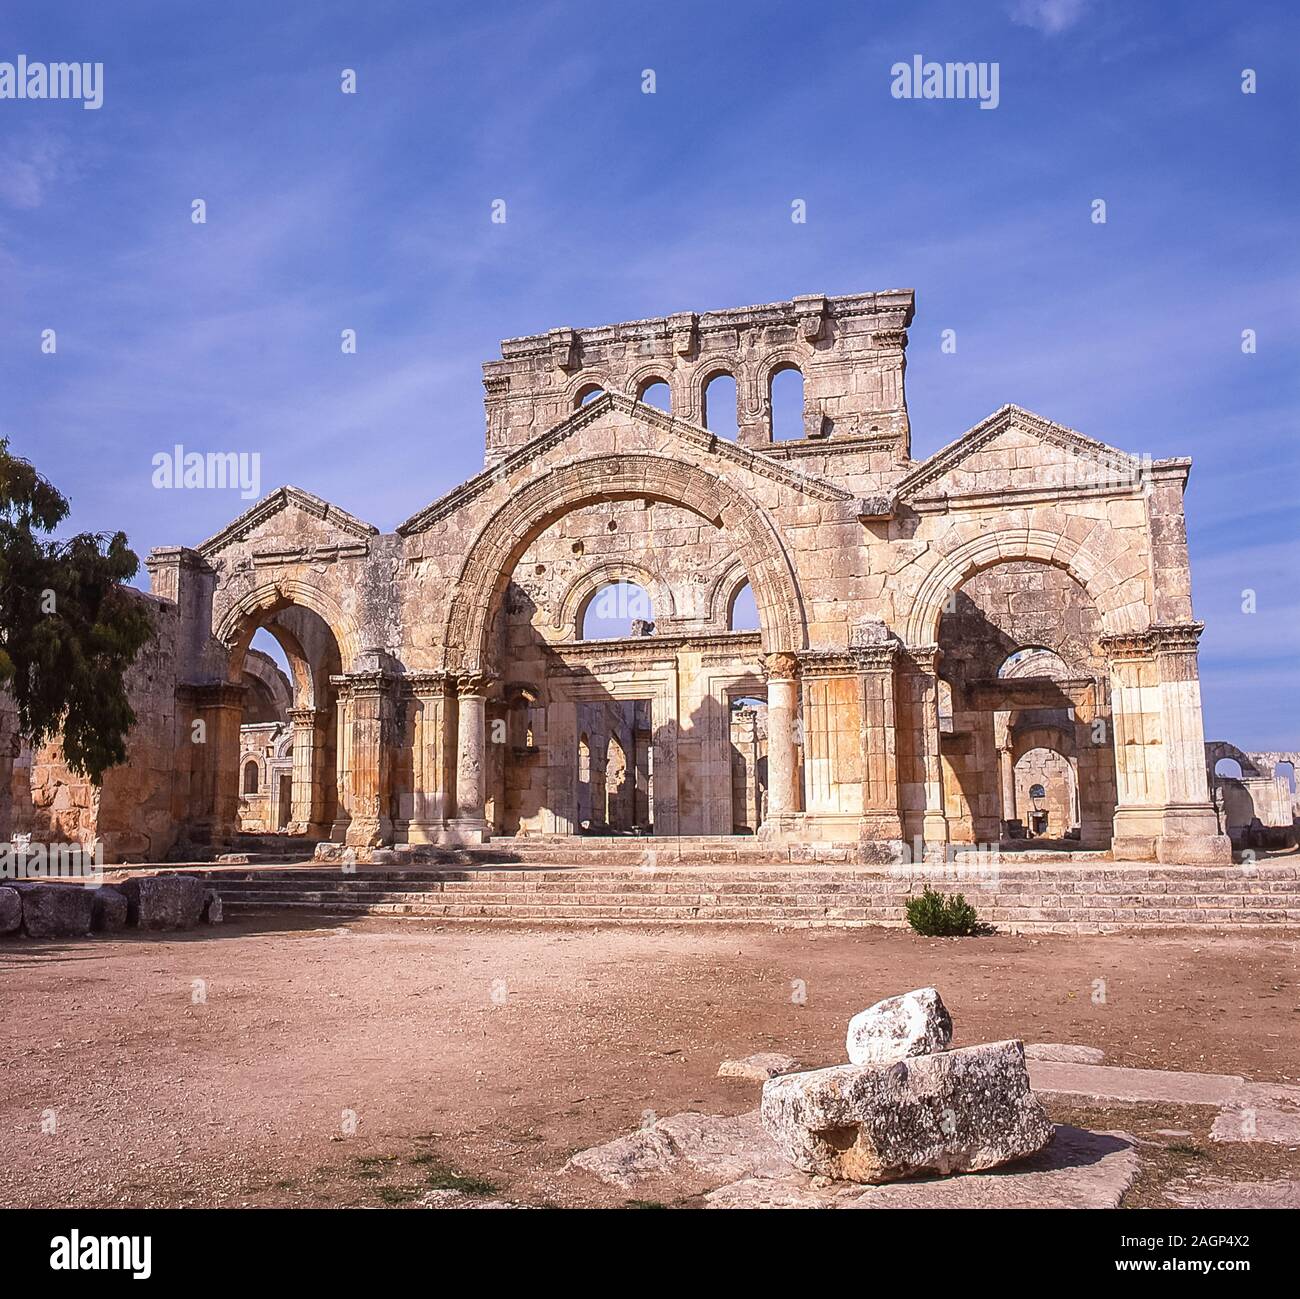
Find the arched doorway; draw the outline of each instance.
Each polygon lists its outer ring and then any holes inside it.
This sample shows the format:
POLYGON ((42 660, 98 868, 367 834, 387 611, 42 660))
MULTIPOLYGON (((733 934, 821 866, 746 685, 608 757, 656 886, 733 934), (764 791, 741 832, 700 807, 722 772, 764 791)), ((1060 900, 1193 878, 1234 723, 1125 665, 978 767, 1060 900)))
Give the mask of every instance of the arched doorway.
POLYGON ((1101 618, 1088 590, 1066 569, 1038 560, 1009 560, 982 568, 963 581, 942 611, 938 631, 940 693, 947 696, 947 708, 940 707, 939 743, 943 814, 953 841, 1008 846, 1034 838, 1063 847, 1102 847, 1109 842, 1115 806, 1114 749, 1108 719, 1102 716, 1107 695, 1106 662, 1099 646, 1101 618))
POLYGON ((227 647, 226 686, 199 688, 195 722, 203 738, 204 778, 199 782, 191 829, 193 838, 227 841, 238 832, 282 836, 309 842, 344 837, 349 819, 339 790, 346 779, 346 753, 340 756, 340 688, 344 657, 335 631, 319 610, 281 591, 250 598, 228 610, 216 631, 227 647), (247 774, 251 767, 259 773, 256 788, 250 788, 247 774))

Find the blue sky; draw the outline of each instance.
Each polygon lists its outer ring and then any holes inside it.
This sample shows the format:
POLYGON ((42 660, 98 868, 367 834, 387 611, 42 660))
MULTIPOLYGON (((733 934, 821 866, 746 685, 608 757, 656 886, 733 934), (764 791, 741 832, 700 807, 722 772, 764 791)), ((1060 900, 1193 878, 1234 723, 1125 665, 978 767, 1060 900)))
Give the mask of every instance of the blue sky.
POLYGON ((1134 452, 1196 458, 1187 500, 1197 613, 1208 625, 1201 651, 1208 733, 1251 748, 1300 747, 1297 500, 1298 308, 1296 20, 1288 3, 1133 4, 1130 0, 1058 0, 798 6, 782 0, 419 5, 387 3, 47 3, 0 16, 0 58, 103 62, 105 104, 0 100, 0 431, 72 497, 76 528, 126 528, 136 549, 200 541, 245 507, 236 492, 160 492, 151 486, 151 456, 168 448, 260 451, 264 491, 290 480, 387 529, 482 465, 481 365, 504 336, 688 310, 904 286, 918 292, 907 374, 915 456, 922 458, 1009 400, 1134 452), (892 99, 890 65, 913 57, 999 62, 1000 104, 892 99), (340 69, 357 69, 358 94, 340 94, 340 69), (58 329, 58 354, 40 354, 41 330, 58 329), (357 330, 357 355, 340 353, 341 329, 357 330), (957 330, 957 354, 939 352, 943 329, 957 330), (807 201, 807 224, 790 222, 792 199, 807 201), (1257 70, 1258 94, 1240 93, 1246 67, 1257 70), (195 197, 208 203, 207 225, 190 222, 195 197), (1090 221, 1093 199, 1106 199, 1107 224, 1090 221), (1240 351, 1245 328, 1257 330, 1257 354, 1240 351), (489 220, 495 198, 507 200, 506 224, 489 220), (1241 612, 1244 589, 1256 591, 1257 613, 1241 612), (656 94, 641 93, 645 68, 656 71, 656 94))

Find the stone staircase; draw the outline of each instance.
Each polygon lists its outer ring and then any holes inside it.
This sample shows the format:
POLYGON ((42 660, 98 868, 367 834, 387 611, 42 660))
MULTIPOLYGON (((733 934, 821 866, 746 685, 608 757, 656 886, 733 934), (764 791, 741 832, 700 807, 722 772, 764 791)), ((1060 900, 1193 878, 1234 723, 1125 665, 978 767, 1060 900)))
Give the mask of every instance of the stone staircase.
POLYGON ((364 865, 349 873, 334 867, 222 867, 199 870, 219 892, 228 915, 304 912, 339 917, 382 916, 408 918, 604 924, 705 922, 774 925, 856 925, 902 921, 907 883, 875 872, 819 868, 754 870, 673 866, 569 867, 518 864, 511 870, 489 866, 388 868, 364 865))
POLYGON ((781 927, 852 927, 904 924, 906 902, 927 887, 964 894, 985 922, 1014 931, 1093 932, 1138 928, 1300 928, 1300 867, 1289 863, 1207 868, 1099 861, 999 863, 982 874, 961 865, 938 869, 780 862, 757 865, 730 863, 700 865, 671 861, 556 866, 543 861, 502 864, 484 861, 482 849, 446 849, 447 863, 400 866, 306 863, 296 866, 203 864, 163 868, 201 875, 217 890, 230 917, 276 914, 353 919, 369 916, 424 920, 612 925, 703 923, 781 927))

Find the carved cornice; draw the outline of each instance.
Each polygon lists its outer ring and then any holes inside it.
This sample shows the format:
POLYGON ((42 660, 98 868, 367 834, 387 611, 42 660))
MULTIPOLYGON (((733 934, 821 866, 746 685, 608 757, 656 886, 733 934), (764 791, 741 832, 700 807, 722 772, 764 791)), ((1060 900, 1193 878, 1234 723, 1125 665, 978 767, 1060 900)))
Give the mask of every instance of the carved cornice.
MULTIPOLYGON (((893 289, 871 293, 833 296, 805 295, 787 301, 698 313, 694 318, 701 334, 779 326, 800 326, 804 319, 818 314, 833 320, 873 316, 892 317, 900 330, 910 324, 914 313, 914 292, 910 289, 893 289)), ((649 337, 669 337, 685 313, 672 316, 648 318, 600 326, 578 328, 571 331, 584 348, 640 342, 649 337)), ((489 366, 549 354, 553 330, 547 333, 504 339, 501 344, 502 361, 487 362, 489 366)))
POLYGON ((401 685, 403 693, 410 696, 445 696, 454 692, 455 682, 447 672, 436 670, 410 672, 403 677, 401 685))
POLYGON ((801 675, 805 677, 848 676, 869 672, 892 671, 900 648, 896 640, 851 647, 843 650, 801 651, 798 656, 801 675))
POLYGON ((1108 659, 1115 661, 1149 658, 1165 654, 1195 654, 1204 628, 1202 621, 1177 624, 1155 624, 1142 631, 1101 636, 1099 642, 1108 659))
POLYGON ((366 670, 330 676, 330 681, 338 690, 340 698, 372 697, 390 692, 400 679, 392 673, 381 670, 366 670))

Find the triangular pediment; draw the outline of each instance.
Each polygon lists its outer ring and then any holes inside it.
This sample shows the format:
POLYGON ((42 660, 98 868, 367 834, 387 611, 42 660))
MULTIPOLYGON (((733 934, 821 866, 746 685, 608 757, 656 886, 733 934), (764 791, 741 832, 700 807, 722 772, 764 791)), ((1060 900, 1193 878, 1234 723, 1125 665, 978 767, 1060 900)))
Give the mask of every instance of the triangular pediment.
POLYGON ((319 530, 323 537, 336 536, 345 541, 350 538, 366 540, 379 534, 379 529, 315 495, 297 487, 285 485, 265 496, 216 534, 198 546, 199 553, 209 559, 230 545, 243 541, 262 529, 274 530, 278 516, 287 511, 296 511, 323 525, 319 530))
POLYGON ((589 434, 598 433, 602 422, 627 418, 654 432, 656 448, 662 453, 670 453, 675 445, 698 461, 717 460, 720 471, 729 465, 760 474, 817 501, 853 505, 857 498, 850 492, 817 476, 800 472, 781 462, 621 393, 607 391, 503 459, 424 508, 396 528, 400 535, 418 534, 531 463, 535 463, 541 455, 567 442, 591 441, 589 434))
POLYGON ((914 468, 897 484, 896 499, 911 501, 977 495, 992 491, 1136 486, 1141 480, 1142 463, 1137 457, 1016 406, 1004 406, 914 468))

